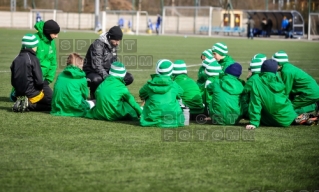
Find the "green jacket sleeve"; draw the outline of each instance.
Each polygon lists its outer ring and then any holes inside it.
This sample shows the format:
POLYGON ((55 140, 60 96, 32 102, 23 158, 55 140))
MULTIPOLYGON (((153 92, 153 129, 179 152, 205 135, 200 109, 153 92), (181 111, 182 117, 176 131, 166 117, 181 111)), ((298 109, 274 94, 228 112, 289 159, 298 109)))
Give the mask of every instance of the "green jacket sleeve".
POLYGON ((52 83, 54 79, 56 72, 57 68, 57 64, 56 49, 55 42, 53 41, 52 40, 51 44, 53 52, 53 56, 50 61, 50 65, 48 73, 46 79, 49 83, 52 83))
POLYGON ((208 94, 211 95, 213 94, 213 90, 214 86, 218 86, 218 81, 220 80, 216 81, 212 82, 214 83, 209 83, 206 88, 207 89, 205 89, 208 94))
POLYGON ((146 84, 140 89, 139 93, 139 97, 143 100, 146 100, 147 96, 148 98, 148 93, 147 88, 148 90, 148 85, 146 84))
POLYGON ((140 107, 137 103, 134 98, 128 90, 125 91, 123 96, 125 101, 127 101, 130 106, 137 112, 138 116, 140 116, 142 112, 141 108, 140 107))
POLYGON ((256 92, 255 89, 253 89, 250 94, 249 112, 250 124, 255 125, 253 126, 259 127, 260 123, 261 115, 262 106, 261 105, 261 100, 259 95, 260 94, 256 92))
POLYGON ((285 85, 285 92, 287 96, 289 96, 291 91, 292 91, 293 85, 294 77, 292 72, 288 72, 288 73, 285 72, 281 74, 282 79, 285 85))
POLYGON ((88 90, 86 78, 83 78, 82 82, 81 80, 81 89, 80 87, 82 95, 82 96, 84 99, 88 99, 89 94, 89 90, 88 90))

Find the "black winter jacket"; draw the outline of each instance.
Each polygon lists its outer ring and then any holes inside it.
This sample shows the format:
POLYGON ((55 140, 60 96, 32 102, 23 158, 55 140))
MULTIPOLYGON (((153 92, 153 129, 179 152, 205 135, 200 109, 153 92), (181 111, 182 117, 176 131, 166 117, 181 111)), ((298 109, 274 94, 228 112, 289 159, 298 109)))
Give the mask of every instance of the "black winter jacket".
POLYGON ((96 73, 98 74, 104 79, 108 76, 110 68, 112 63, 117 60, 117 52, 116 47, 112 47, 107 38, 107 33, 100 34, 100 38, 95 40, 90 46, 88 50, 84 61, 83 70, 86 74, 92 73, 96 73))
POLYGON ((14 60, 10 68, 11 68, 11 83, 13 87, 14 87, 16 92, 16 96, 26 96, 30 98, 37 96, 43 88, 43 80, 41 68, 40 63, 35 53, 32 49, 22 49, 19 54, 14 60))

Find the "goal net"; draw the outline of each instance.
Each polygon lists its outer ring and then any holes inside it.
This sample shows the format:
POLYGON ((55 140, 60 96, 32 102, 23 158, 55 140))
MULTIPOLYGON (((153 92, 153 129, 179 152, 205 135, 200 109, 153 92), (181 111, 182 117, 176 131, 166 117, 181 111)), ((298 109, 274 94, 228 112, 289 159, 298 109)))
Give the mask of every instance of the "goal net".
POLYGON ((30 29, 32 29, 36 22, 40 21, 41 20, 46 21, 52 19, 57 22, 58 22, 63 20, 63 16, 64 15, 60 14, 64 12, 60 10, 50 9, 32 9, 30 10, 29 25, 30 29))
POLYGON ((210 7, 202 6, 204 7, 181 6, 165 6, 163 9, 162 23, 161 28, 161 33, 182 34, 204 34, 211 35, 211 31, 212 27, 221 25, 222 17, 222 8, 216 7, 210 7))
POLYGON ((311 13, 309 14, 308 27, 308 40, 319 40, 319 13, 311 13))
POLYGON ((116 25, 121 27, 124 33, 139 34, 140 32, 145 33, 148 27, 148 21, 152 18, 148 15, 148 11, 136 11, 116 10, 108 10, 102 12, 100 17, 101 25, 102 30, 104 31, 116 25))

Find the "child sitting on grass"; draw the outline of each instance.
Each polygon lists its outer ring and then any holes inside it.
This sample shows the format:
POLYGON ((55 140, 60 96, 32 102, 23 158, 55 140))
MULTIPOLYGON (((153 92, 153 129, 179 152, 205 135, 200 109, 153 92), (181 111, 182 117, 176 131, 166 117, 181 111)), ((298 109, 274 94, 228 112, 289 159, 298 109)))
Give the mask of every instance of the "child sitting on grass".
POLYGON ((124 64, 120 62, 112 62, 111 67, 109 74, 98 87, 96 91, 95 90, 96 105, 87 113, 85 117, 93 119, 112 121, 123 120, 135 120, 137 121, 142 111, 140 107, 135 100, 125 85, 124 78, 126 74, 126 70, 124 64))
POLYGON ((196 119, 196 115, 203 114, 204 110, 203 102, 202 100, 202 96, 199 88, 196 84, 196 82, 187 75, 187 68, 185 62, 182 60, 176 60, 173 65, 173 75, 174 82, 175 82, 182 88, 184 92, 182 96, 181 95, 182 101, 182 102, 185 106, 189 107, 190 111, 191 119, 196 119))
POLYGON ((245 84, 243 92, 241 98, 242 110, 242 114, 245 119, 249 119, 248 110, 250 99, 250 93, 252 88, 252 84, 253 84, 255 80, 259 78, 259 73, 260 75, 261 68, 263 61, 264 60, 259 59, 255 59, 253 58, 250 63, 250 65, 249 70, 248 68, 249 73, 247 77, 247 80, 245 84))
POLYGON ((226 68, 225 73, 219 80, 215 81, 207 86, 207 91, 212 97, 211 102, 209 107, 210 111, 210 116, 213 124, 226 125, 232 125, 236 124, 240 121, 241 115, 241 111, 240 96, 244 88, 243 84, 239 78, 242 72, 242 67, 239 63, 235 63, 230 65, 226 68))
MULTIPOLYGON (((214 81, 219 81, 220 75, 221 72, 222 74, 222 68, 216 60, 215 60, 212 62, 208 64, 210 65, 206 66, 205 72, 208 78, 206 81, 205 86, 204 94, 203 97, 203 101, 205 108, 205 115, 209 115, 209 106, 211 102, 212 98, 212 96, 209 92, 207 88, 210 84, 214 84, 216 82, 214 81)), ((209 88, 212 89, 212 87, 209 88)))
POLYGON ((157 61, 156 74, 152 74, 151 77, 152 79, 147 81, 147 83, 140 89, 139 94, 140 98, 145 101, 142 114, 140 120, 141 126, 146 127, 151 127, 174 128, 184 126, 184 117, 183 112, 178 101, 181 97, 183 93, 183 89, 175 82, 173 81, 171 77, 173 70, 173 64, 171 61, 164 59, 157 61))
POLYGON ((16 100, 12 108, 14 112, 22 112, 31 110, 34 111, 51 111, 51 90, 44 88, 44 83, 40 64, 39 60, 36 56, 36 52, 38 44, 38 41, 35 35, 31 34, 25 34, 22 39, 22 45, 21 50, 19 54, 14 60, 10 68, 11 70, 11 83, 15 92, 16 100))
POLYGON ((276 74, 278 67, 276 60, 268 59, 262 64, 260 77, 255 79, 252 85, 250 93, 249 115, 250 123, 246 127, 246 129, 253 129, 258 128, 260 124, 268 126, 283 127, 287 127, 291 125, 294 121, 297 116, 296 112, 294 110, 293 106, 288 98, 285 94, 285 86, 281 80, 276 74))
MULTIPOLYGON (((304 124, 309 116, 308 112, 314 111, 316 107, 316 103, 318 106, 319 98, 319 87, 315 79, 311 77, 311 76, 301 69, 295 66, 289 62, 287 53, 283 51, 278 51, 273 55, 273 59, 277 61, 279 66, 279 70, 281 73, 281 78, 285 85, 285 93, 290 99, 292 103, 294 108, 299 115, 298 119, 300 124, 304 124)), ((316 118, 318 121, 318 117, 313 117, 316 118)))
POLYGON ((53 91, 52 104, 51 114, 57 116, 64 116, 83 117, 94 105, 94 101, 87 101, 89 94, 87 85, 86 74, 82 71, 83 61, 82 57, 76 53, 73 53, 68 56, 67 61, 67 65, 63 72, 59 74, 55 83, 53 91))

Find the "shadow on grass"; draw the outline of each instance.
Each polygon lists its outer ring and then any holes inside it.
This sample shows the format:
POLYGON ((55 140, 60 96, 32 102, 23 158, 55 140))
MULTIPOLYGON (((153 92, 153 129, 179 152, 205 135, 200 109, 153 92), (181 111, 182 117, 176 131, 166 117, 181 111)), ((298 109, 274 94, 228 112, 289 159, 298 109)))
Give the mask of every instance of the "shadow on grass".
POLYGON ((0 106, 0 110, 3 111, 12 112, 12 107, 10 107, 0 106))
POLYGON ((103 120, 93 119, 82 117, 85 119, 93 121, 97 122, 96 121, 100 122, 119 124, 119 127, 121 127, 121 123, 123 125, 128 125, 136 127, 140 127, 138 128, 142 127, 140 126, 140 122, 139 121, 125 120, 111 121, 103 120))
POLYGON ((11 103, 13 101, 10 101, 9 97, 2 97, 4 96, 0 97, 0 102, 10 102, 11 103))

